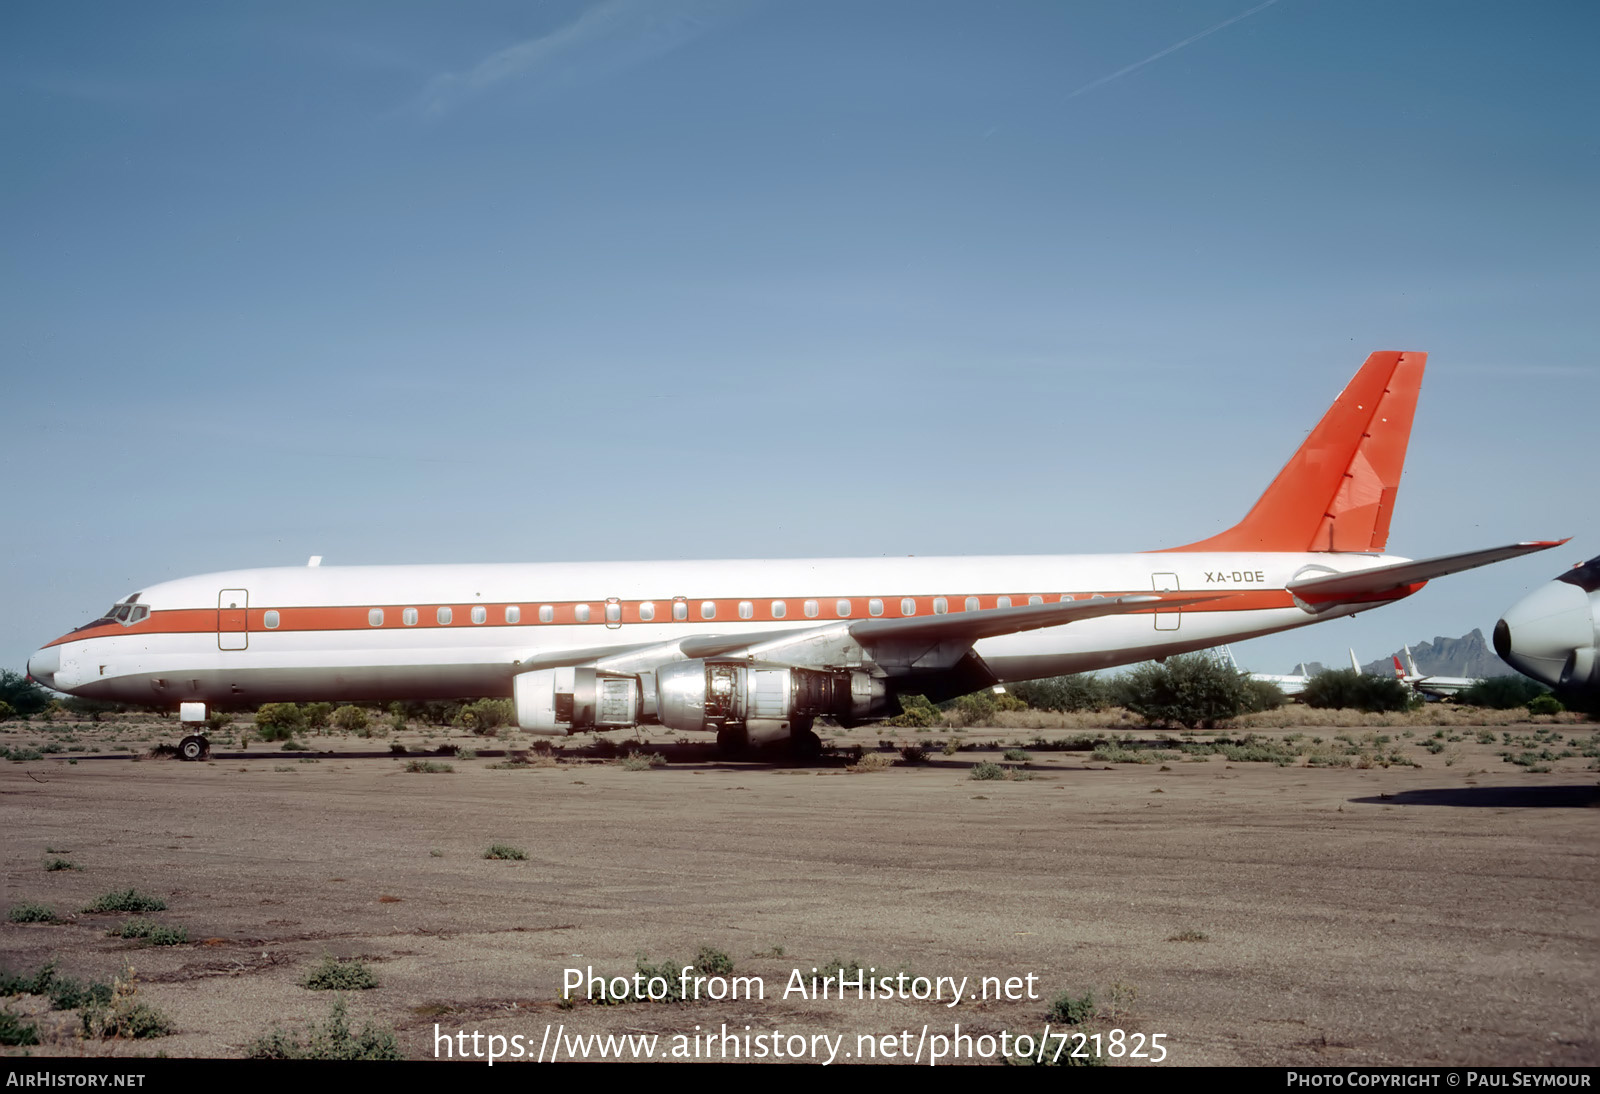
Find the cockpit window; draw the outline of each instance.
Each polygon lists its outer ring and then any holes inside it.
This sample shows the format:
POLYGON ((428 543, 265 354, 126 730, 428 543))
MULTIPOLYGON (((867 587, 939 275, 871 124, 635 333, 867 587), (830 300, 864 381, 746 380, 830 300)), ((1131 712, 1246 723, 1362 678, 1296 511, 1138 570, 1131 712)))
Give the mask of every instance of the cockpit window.
POLYGON ((80 630, 109 623, 118 623, 124 626, 131 626, 147 618, 150 614, 150 608, 146 605, 136 603, 141 593, 136 593, 116 603, 100 617, 78 628, 80 630))

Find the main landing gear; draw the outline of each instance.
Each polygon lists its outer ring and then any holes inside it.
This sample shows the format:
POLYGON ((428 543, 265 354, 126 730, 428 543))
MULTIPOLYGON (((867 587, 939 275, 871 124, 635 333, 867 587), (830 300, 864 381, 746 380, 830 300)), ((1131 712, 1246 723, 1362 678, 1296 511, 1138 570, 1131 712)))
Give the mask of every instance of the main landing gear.
POLYGON ((181 759, 185 761, 199 761, 208 757, 210 748, 208 738, 198 733, 184 737, 178 747, 178 752, 181 759))

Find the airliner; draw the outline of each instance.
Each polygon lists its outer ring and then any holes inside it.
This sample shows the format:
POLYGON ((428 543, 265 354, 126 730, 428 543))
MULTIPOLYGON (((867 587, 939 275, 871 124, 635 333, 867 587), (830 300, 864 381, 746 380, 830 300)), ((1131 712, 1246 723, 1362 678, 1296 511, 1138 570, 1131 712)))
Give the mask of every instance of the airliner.
MULTIPOLYGON (((817 720, 848 726, 892 716, 903 693, 939 700, 1002 684, 1156 659, 1354 614, 1410 596, 1433 578, 1556 546, 1541 540, 1415 561, 1384 553, 1426 357, 1425 353, 1388 351, 1372 354, 1244 519, 1226 531, 1183 546, 1132 554, 484 565, 324 566, 238 570, 153 584, 120 600, 102 616, 49 643, 29 659, 29 675, 46 686, 75 695, 178 708, 184 724, 197 728, 209 709, 277 702, 510 697, 522 730, 551 736, 650 725, 713 733, 725 749, 782 742, 803 753, 818 747, 817 720)), ((199 759, 209 746, 194 732, 179 747, 185 758, 199 759)))

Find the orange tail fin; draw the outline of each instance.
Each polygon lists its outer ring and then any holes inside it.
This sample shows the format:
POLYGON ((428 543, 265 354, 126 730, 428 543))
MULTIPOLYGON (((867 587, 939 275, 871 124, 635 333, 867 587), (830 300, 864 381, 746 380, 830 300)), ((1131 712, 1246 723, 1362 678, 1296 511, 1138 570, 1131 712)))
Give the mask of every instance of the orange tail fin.
POLYGON ((1318 425, 1241 522, 1226 531, 1171 551, 1382 551, 1385 547, 1427 354, 1419 352, 1382 351, 1373 353, 1331 406, 1318 425))

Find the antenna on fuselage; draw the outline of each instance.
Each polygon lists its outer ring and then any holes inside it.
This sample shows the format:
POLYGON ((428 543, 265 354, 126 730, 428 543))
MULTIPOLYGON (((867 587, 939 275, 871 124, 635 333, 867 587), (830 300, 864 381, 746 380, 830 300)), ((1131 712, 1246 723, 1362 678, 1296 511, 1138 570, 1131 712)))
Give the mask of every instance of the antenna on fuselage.
POLYGON ((320 567, 324 557, 320 555, 312 555, 309 559, 306 565, 310 568, 320 567))

